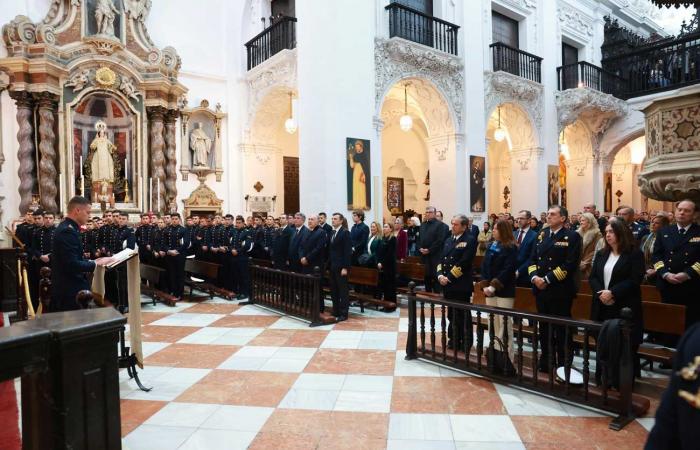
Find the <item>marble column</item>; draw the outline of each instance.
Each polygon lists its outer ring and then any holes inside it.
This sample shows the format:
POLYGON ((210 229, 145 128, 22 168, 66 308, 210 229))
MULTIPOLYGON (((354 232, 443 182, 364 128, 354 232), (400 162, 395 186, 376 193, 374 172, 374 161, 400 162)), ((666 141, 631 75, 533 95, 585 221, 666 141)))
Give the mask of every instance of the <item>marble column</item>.
POLYGON ((15 91, 10 94, 15 101, 17 109, 16 118, 18 123, 19 129, 17 133, 17 138, 19 146, 17 153, 19 164, 18 170, 19 184, 18 190, 20 198, 19 210, 22 215, 28 211, 32 202, 32 195, 35 182, 34 171, 34 155, 35 151, 33 119, 33 101, 30 94, 25 91, 15 91))
POLYGON ((2 94, 4 90, 8 87, 9 83, 9 79, 6 74, 0 72, 0 172, 2 172, 2 167, 5 161, 3 146, 3 136, 2 105, 2 94))
POLYGON ((49 212, 56 213, 58 209, 56 198, 58 190, 57 185, 57 178, 58 172, 56 168, 56 135, 54 131, 55 119, 57 111, 57 97, 53 94, 44 92, 35 96, 35 99, 38 104, 39 126, 38 130, 39 136, 39 151, 40 155, 39 168, 39 176, 40 204, 44 211, 49 212))
POLYGON ((148 115, 150 135, 149 141, 150 147, 151 178, 152 182, 151 187, 152 210, 160 213, 166 210, 166 196, 165 181, 166 177, 165 168, 165 156, 164 151, 165 147, 164 134, 164 117, 166 112, 164 108, 160 107, 153 107, 148 109, 148 115))
POLYGON ((177 164, 176 141, 176 123, 178 115, 178 111, 170 110, 165 116, 165 154, 167 161, 165 168, 165 186, 168 211, 177 210, 176 197, 177 199, 177 189, 176 185, 177 179, 177 164))

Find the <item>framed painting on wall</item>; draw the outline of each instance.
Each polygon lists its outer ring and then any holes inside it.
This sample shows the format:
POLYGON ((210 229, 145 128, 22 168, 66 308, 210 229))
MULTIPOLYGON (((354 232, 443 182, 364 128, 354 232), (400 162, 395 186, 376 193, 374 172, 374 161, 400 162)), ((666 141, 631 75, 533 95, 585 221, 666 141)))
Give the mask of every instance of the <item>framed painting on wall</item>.
POLYGON ((404 179, 402 178, 387 177, 387 206, 391 215, 398 216, 403 214, 404 210, 404 179))
POLYGON ((371 181, 370 158, 370 141, 365 139, 353 138, 346 138, 347 198, 348 210, 369 210, 371 207, 371 181))
POLYGON ((548 172, 547 185, 548 203, 548 207, 560 204, 560 200, 559 177, 559 165, 547 165, 548 172))
POLYGON ((605 188, 604 193, 604 212, 609 213, 607 212, 612 212, 613 201, 612 200, 613 193, 612 192, 612 172, 604 172, 604 184, 605 188))
POLYGON ((485 157, 470 155, 470 206, 471 212, 484 212, 485 208, 485 157))

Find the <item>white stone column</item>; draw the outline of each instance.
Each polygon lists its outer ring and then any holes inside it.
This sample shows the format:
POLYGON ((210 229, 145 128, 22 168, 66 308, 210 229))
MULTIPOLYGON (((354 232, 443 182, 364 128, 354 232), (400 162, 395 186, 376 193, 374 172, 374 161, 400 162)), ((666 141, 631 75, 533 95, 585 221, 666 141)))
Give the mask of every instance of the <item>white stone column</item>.
POLYGON ((567 208, 571 214, 582 211, 585 204, 595 201, 596 196, 594 190, 599 188, 600 183, 596 183, 596 177, 595 162, 591 157, 573 159, 566 162, 567 172, 566 180, 567 198, 567 208))
POLYGON ((427 139, 429 167, 430 173, 430 199, 429 204, 443 211, 446 222, 454 214, 462 213, 470 215, 469 204, 469 178, 468 163, 464 146, 464 136, 460 134, 447 134, 442 136, 432 137, 427 139))
POLYGON ((511 212, 514 214, 523 209, 530 210, 533 215, 539 215, 539 213, 546 210, 546 189, 543 193, 539 192, 541 182, 540 177, 544 176, 546 182, 546 177, 547 169, 543 159, 544 150, 541 148, 527 148, 523 149, 515 149, 510 151, 511 161, 511 212))

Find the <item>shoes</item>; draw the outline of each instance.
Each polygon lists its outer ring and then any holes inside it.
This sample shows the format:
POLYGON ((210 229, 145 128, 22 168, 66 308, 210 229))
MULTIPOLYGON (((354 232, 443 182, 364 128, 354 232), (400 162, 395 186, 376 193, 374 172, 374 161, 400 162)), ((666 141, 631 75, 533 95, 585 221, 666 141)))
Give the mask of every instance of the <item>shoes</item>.
POLYGON ((247 298, 248 297, 242 294, 240 294, 235 297, 236 300, 242 300, 247 298))
POLYGON ((343 322, 341 321, 345 321, 349 318, 347 316, 341 315, 336 318, 336 323, 343 322))

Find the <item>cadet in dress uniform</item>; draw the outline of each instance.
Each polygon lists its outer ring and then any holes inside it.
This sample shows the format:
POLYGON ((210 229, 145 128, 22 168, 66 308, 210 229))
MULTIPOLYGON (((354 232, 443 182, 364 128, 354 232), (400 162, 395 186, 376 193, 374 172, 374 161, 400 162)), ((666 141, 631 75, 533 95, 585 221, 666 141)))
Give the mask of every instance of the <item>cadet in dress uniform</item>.
POLYGON ((249 296, 250 292, 250 277, 248 265, 249 257, 248 253, 253 249, 253 240, 246 228, 244 217, 240 215, 236 217, 234 230, 232 231, 229 246, 230 252, 232 256, 232 264, 234 275, 235 285, 233 291, 238 294, 236 298, 240 300, 249 296))
MULTIPOLYGON (((26 252, 31 245, 31 240, 33 232, 35 226, 33 212, 28 210, 24 217, 24 221, 16 226, 15 231, 16 236, 21 242, 25 247, 26 252)), ((13 241, 13 247, 17 247, 20 245, 18 243, 13 241)))
POLYGON ((164 235, 164 249, 166 254, 165 258, 168 274, 168 280, 169 292, 178 299, 181 299, 184 291, 184 273, 186 253, 190 245, 185 232, 185 228, 180 225, 180 215, 174 212, 171 216, 171 223, 164 235))
POLYGON ((697 299, 700 291, 700 226, 692 222, 697 214, 697 206, 693 201, 685 200, 678 203, 675 213, 676 224, 665 227, 658 231, 652 256, 652 260, 656 271, 657 286, 661 294, 663 303, 686 305, 686 329, 700 320, 700 303, 697 299))
POLYGON ((669 384, 663 394, 656 413, 654 428, 650 431, 644 450, 698 449, 700 442, 700 379, 700 324, 694 324, 684 335, 679 342, 673 365, 673 370, 669 384))
POLYGON ((103 256, 108 256, 108 247, 111 235, 112 229, 112 211, 105 211, 103 215, 103 225, 99 229, 97 235, 97 241, 98 255, 103 256))
POLYGON ((199 254, 195 258, 199 260, 210 262, 211 260, 211 251, 210 251, 212 239, 212 233, 214 217, 210 215, 201 219, 203 223, 199 230, 199 232, 196 236, 198 243, 199 254))
POLYGON ((55 232, 54 213, 45 213, 43 216, 43 226, 36 228, 33 237, 32 251, 33 255, 33 263, 32 268, 33 276, 30 280, 30 294, 35 311, 39 304, 39 293, 40 271, 42 267, 51 267, 53 241, 55 232))
MULTIPOLYGON (((581 256, 581 239, 579 234, 564 227, 568 214, 566 208, 559 206, 552 206, 547 213, 547 222, 550 226, 539 233, 530 260, 528 271, 536 298, 537 312, 545 314, 566 317, 571 317, 571 309, 577 290, 575 283, 575 279, 581 256)), ((553 340, 556 351, 551 357, 555 367, 565 366, 565 345, 572 345, 570 332, 569 343, 565 342, 565 327, 559 326, 553 326, 553 340)), ((540 335, 541 358, 539 362, 539 371, 548 372, 553 368, 549 366, 549 338, 548 333, 549 327, 541 326, 540 335)))
MULTIPOLYGON (((477 241, 468 231, 469 218, 461 214, 453 217, 451 224, 451 236, 445 239, 436 269, 436 278, 442 289, 443 295, 446 299, 462 303, 470 303, 471 295, 473 291, 472 270, 472 263, 476 253, 477 241)), ((450 322, 448 326, 448 348, 456 348, 468 351, 472 344, 473 338, 471 314, 466 314, 462 311, 454 311, 448 307, 448 318, 450 322)))
POLYGON ((150 241, 152 230, 149 215, 145 213, 141 215, 141 221, 135 232, 135 237, 138 247, 140 263, 149 265, 152 258, 152 251, 150 247, 150 241))
MULTIPOLYGON (((128 225, 128 214, 124 212, 113 211, 112 216, 113 225, 110 235, 110 239, 108 247, 108 253, 112 255, 116 254, 127 248, 134 250, 136 242, 135 236, 133 230, 128 225)), ((105 277, 105 294, 110 301, 114 304, 126 308, 128 304, 127 279, 126 265, 122 265, 106 272, 105 277)), ((121 312, 126 309, 120 309, 121 312)))
POLYGON ((94 271, 96 264, 109 261, 104 259, 99 259, 95 261, 85 260, 83 256, 83 251, 79 231, 80 226, 86 222, 89 216, 90 202, 82 197, 73 197, 68 203, 66 219, 55 229, 52 252, 52 295, 50 307, 51 311, 65 311, 79 309, 76 299, 77 293, 82 290, 89 290, 90 286, 85 275, 94 271))

